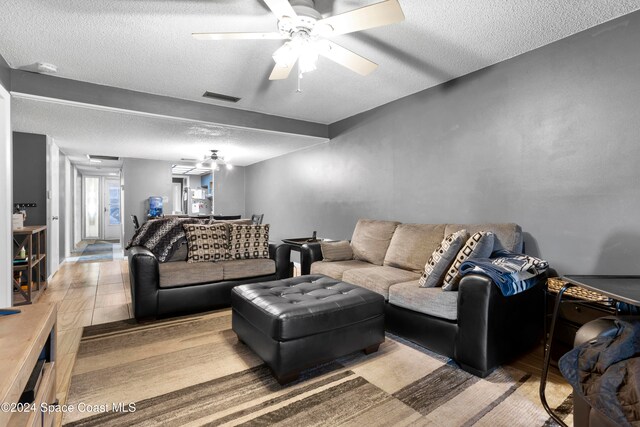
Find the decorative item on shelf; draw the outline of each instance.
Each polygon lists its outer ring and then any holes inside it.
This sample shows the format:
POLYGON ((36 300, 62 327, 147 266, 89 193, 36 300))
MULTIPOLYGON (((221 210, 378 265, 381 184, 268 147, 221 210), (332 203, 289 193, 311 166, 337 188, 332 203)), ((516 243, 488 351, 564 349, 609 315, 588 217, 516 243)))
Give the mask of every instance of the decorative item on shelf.
POLYGON ((24 216, 20 213, 14 213, 12 216, 12 228, 13 230, 22 228, 24 224, 24 216))

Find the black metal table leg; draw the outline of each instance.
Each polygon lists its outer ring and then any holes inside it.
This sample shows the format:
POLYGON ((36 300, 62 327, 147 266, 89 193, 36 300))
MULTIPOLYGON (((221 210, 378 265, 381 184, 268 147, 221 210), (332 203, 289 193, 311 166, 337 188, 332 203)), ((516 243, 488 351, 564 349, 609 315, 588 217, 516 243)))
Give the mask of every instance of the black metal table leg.
POLYGON ((540 399, 545 410, 560 426, 568 427, 553 411, 548 404, 546 400, 545 391, 551 355, 550 351, 553 340, 553 336, 558 313, 562 298, 563 295, 566 290, 574 285, 570 283, 566 283, 559 291, 555 303, 550 326, 549 336, 545 341, 544 352, 545 350, 544 360, 539 392, 540 399))

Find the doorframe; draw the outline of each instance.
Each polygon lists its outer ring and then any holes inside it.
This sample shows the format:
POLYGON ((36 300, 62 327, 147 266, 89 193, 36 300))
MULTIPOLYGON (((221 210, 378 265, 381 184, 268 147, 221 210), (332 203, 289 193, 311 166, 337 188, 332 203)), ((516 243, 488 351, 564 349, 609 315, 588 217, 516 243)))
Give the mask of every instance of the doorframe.
MULTIPOLYGON (((121 182, 121 176, 115 176, 92 174, 81 174, 81 198, 82 202, 81 217, 81 228, 82 240, 103 240, 106 238, 105 233, 105 200, 106 180, 112 179, 115 181, 121 182), (99 237, 87 236, 86 227, 86 178, 99 178, 99 206, 98 219, 99 237)), ((123 208, 122 209, 123 197, 122 188, 120 184, 120 196, 121 222, 120 227, 122 227, 123 220, 122 216, 123 208)), ((120 236, 117 238, 122 242, 122 237, 120 236)))
MULTIPOLYGON (((102 176, 101 183, 102 203, 103 201, 102 214, 102 240, 113 240, 115 239, 108 238, 107 227, 111 226, 109 225, 107 220, 108 214, 110 214, 109 210, 110 206, 106 201, 111 198, 108 192, 108 182, 112 181, 117 184, 117 187, 119 191, 120 207, 120 223, 117 225, 119 229, 122 227, 122 220, 123 222, 122 213, 122 192, 120 182, 120 178, 117 176, 102 176)), ((120 240, 120 230, 118 230, 117 239, 120 240)))
POLYGON ((90 175, 82 174, 82 216, 81 220, 82 228, 82 240, 99 240, 102 233, 102 212, 103 207, 102 194, 102 181, 101 176, 97 175, 90 175), (98 219, 98 226, 99 232, 97 237, 91 237, 87 236, 86 225, 86 208, 87 204, 86 199, 86 187, 87 189, 86 180, 88 178, 99 178, 99 190, 100 196, 99 196, 98 219))
POLYGON ((7 307, 12 305, 12 278, 13 274, 12 253, 12 224, 13 202, 13 156, 12 141, 11 116, 11 94, 0 84, 0 119, 4 124, 2 128, 3 132, 0 135, 0 183, 0 190, 3 194, 0 198, 0 307, 7 307))

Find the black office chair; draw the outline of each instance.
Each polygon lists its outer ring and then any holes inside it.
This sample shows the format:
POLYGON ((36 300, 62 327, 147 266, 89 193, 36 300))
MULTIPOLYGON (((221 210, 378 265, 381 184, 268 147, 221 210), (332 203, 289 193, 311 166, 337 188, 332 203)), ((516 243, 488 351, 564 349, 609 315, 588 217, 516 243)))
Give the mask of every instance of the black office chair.
POLYGON ((135 231, 137 231, 140 227, 139 222, 137 216, 132 214, 131 217, 132 222, 134 226, 135 231))
POLYGON ((264 214, 254 214, 251 216, 252 224, 254 225, 258 225, 262 224, 264 214))
POLYGON ((241 219, 241 215, 226 215, 228 216, 220 215, 213 215, 213 219, 216 220, 236 220, 241 219))

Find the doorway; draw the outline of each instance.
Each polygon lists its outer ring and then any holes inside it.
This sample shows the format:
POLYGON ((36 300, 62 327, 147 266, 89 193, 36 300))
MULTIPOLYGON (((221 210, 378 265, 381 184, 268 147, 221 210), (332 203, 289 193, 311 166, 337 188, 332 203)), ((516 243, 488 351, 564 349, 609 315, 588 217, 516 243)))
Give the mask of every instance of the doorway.
POLYGON ((82 218, 83 240, 104 240, 118 243, 122 232, 121 203, 122 197, 120 179, 111 177, 86 175, 83 178, 82 192, 83 194, 83 213, 82 218))
POLYGON ((103 194, 104 201, 103 234, 105 240, 119 240, 122 226, 121 221, 121 189, 119 179, 110 178, 103 181, 104 185, 103 194))

